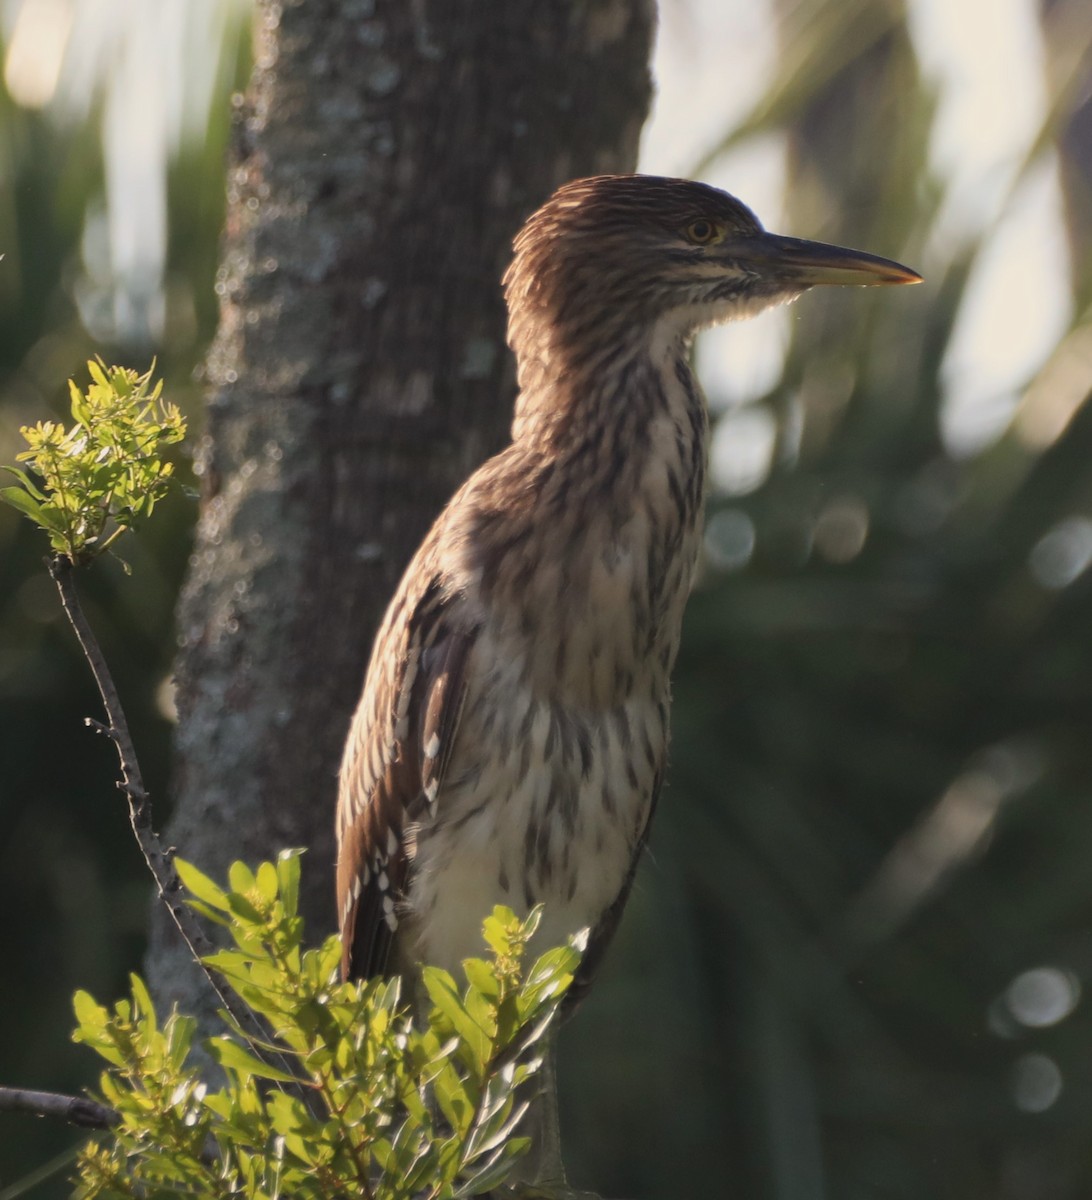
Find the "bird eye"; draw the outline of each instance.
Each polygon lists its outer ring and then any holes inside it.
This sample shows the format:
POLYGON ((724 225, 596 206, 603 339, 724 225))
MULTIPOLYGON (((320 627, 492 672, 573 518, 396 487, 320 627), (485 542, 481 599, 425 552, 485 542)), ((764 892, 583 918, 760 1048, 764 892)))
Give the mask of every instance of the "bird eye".
POLYGON ((690 223, 685 230, 685 235, 690 242, 697 245, 708 245, 722 240, 723 234, 717 225, 707 219, 698 219, 690 223))

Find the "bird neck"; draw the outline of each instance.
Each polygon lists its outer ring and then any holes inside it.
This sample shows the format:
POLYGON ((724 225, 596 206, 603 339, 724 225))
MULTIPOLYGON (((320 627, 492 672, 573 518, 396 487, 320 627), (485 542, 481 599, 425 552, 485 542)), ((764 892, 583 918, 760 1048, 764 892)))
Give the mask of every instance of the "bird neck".
POLYGON ((590 329, 559 324, 530 345, 522 346, 516 362, 520 392, 516 402, 512 433, 514 443, 558 463, 575 457, 610 479, 623 474, 621 458, 638 458, 647 447, 647 437, 658 420, 668 419, 691 428, 697 441, 704 436, 705 402, 689 365, 690 333, 667 318, 645 325, 615 314, 590 329))
POLYGON ((620 703, 632 692, 664 693, 677 648, 682 614, 696 559, 702 516, 708 429, 705 401, 689 366, 685 339, 648 337, 625 354, 617 350, 608 369, 577 370, 575 364, 552 364, 550 384, 527 388, 537 373, 524 371, 512 446, 487 467, 475 545, 484 548, 476 571, 485 605, 512 625, 513 636, 532 651, 529 666, 535 689, 593 707, 620 703), (500 474, 505 486, 490 488, 487 477, 500 474), (503 510, 493 509, 492 497, 506 496, 503 510))

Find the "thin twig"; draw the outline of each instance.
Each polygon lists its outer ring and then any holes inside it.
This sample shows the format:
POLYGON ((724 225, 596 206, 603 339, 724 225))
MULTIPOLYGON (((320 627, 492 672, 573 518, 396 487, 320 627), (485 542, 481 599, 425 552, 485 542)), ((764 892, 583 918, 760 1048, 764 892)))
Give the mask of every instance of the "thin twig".
POLYGON ((227 1012, 251 1042, 255 1053, 266 1063, 273 1057, 282 1070, 290 1070, 290 1064, 280 1055, 266 1050, 268 1032, 255 1013, 222 984, 202 959, 216 949, 205 933, 192 909, 186 904, 183 886, 175 866, 172 850, 163 846, 153 828, 149 796, 146 791, 125 715, 113 680, 98 642, 82 608, 70 559, 56 554, 48 560, 49 572, 58 589, 64 610, 75 632, 94 677, 105 709, 107 723, 92 722, 91 727, 114 742, 119 756, 121 775, 118 786, 128 799, 131 826, 139 846, 155 881, 158 892, 186 944, 227 1012))
MULTIPOLYGON (((58 1118, 83 1129, 104 1130, 110 1129, 121 1123, 121 1115, 115 1109, 84 1096, 76 1096, 43 1091, 0 1086, 0 1111, 22 1111, 41 1117, 58 1118)), ((214 1139, 209 1137, 201 1153, 202 1164, 210 1165, 219 1162, 219 1149, 214 1139)), ((74 1156, 74 1151, 61 1156, 62 1164, 74 1156)))
POLYGON ((115 1110, 86 1097, 67 1095, 57 1093, 0 1086, 0 1111, 24 1111, 35 1115, 59 1118, 82 1128, 99 1129, 110 1129, 119 1122, 120 1116, 115 1110))

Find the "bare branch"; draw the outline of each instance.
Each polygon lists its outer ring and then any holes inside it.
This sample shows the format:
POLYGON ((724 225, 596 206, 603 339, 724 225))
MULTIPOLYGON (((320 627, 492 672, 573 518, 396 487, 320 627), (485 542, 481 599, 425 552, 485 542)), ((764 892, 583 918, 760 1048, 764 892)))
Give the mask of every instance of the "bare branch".
POLYGON ((98 642, 82 608, 70 559, 56 554, 48 560, 49 572, 58 589, 64 610, 73 628, 95 679, 107 717, 106 725, 89 718, 89 726, 114 742, 118 752, 121 774, 118 786, 128 799, 131 826, 162 900, 195 960, 200 964, 211 986, 227 1012, 263 1060, 274 1059, 284 1069, 289 1069, 279 1054, 271 1053, 268 1047, 268 1033, 254 1012, 219 982, 202 960, 215 949, 192 909, 185 902, 184 889, 174 863, 172 850, 163 846, 152 826, 151 805, 143 781, 128 725, 115 685, 98 642))
POLYGON ((39 1116, 58 1118, 80 1127, 94 1129, 108 1129, 119 1123, 120 1117, 115 1110, 86 1097, 66 1095, 57 1093, 0 1086, 0 1111, 23 1111, 39 1116))

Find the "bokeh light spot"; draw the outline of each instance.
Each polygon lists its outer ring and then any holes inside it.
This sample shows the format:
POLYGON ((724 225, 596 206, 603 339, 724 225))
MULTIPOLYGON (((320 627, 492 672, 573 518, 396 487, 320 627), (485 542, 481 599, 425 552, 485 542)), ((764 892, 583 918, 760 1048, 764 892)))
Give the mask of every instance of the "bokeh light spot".
POLYGON ((814 543, 819 554, 832 564, 843 564, 850 562, 860 554, 864 547, 869 527, 869 511, 867 505, 857 496, 848 495, 834 498, 824 506, 817 517, 814 532, 814 543))
POLYGON ((753 491, 765 481, 771 468, 777 437, 777 423, 772 413, 763 406, 748 406, 725 413, 714 427, 710 452, 710 465, 713 482, 722 492, 732 495, 742 495, 753 491))
POLYGON ((707 524, 705 539, 705 548, 708 559, 713 566, 724 571, 738 570, 747 565, 753 554, 756 538, 754 525, 750 517, 743 510, 729 508, 713 512, 707 524))
POLYGON ((1072 1013, 1080 1001, 1081 989, 1078 981, 1071 973, 1052 966, 1042 966, 1023 972, 1012 981, 1005 993, 1006 1006, 1015 1020, 1026 1027, 1039 1028, 1054 1025, 1072 1013))
POLYGON ((1092 563, 1092 520, 1081 515, 1064 519, 1038 541, 1029 555, 1029 568, 1036 581, 1046 589, 1059 590, 1073 583, 1092 563))
POLYGON ((1016 1060, 1010 1075, 1010 1091, 1015 1104, 1022 1112, 1035 1113, 1045 1112, 1057 1102, 1063 1087, 1062 1073, 1056 1062, 1048 1056, 1040 1053, 1027 1053, 1016 1060))

